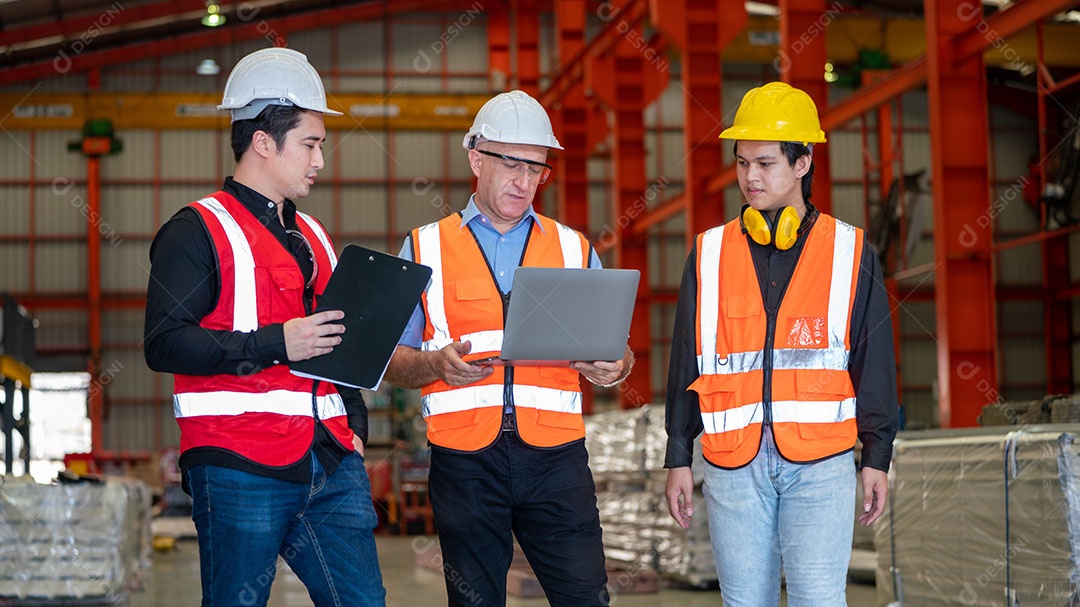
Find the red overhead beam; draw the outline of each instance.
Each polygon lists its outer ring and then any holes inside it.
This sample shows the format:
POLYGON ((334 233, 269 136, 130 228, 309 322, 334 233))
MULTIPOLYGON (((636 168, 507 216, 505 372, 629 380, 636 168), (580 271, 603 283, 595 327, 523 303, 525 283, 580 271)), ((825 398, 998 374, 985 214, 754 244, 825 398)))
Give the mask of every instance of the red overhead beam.
POLYGON ((1008 9, 996 11, 989 19, 983 20, 981 2, 965 2, 959 5, 956 16, 962 21, 971 24, 969 30, 953 38, 957 60, 964 60, 981 53, 991 47, 1002 47, 1004 40, 1032 25, 1048 17, 1077 6, 1076 0, 1027 0, 1011 5, 1008 9))
POLYGON ((48 38, 59 37, 67 38, 88 35, 93 27, 98 30, 163 19, 169 17, 178 17, 186 12, 205 11, 205 0, 175 0, 133 7, 124 7, 121 2, 117 2, 89 16, 67 18, 51 23, 0 31, 0 47, 26 43, 48 38))
MULTIPOLYGON (((337 24, 375 19, 394 14, 428 11, 449 6, 469 6, 464 2, 449 3, 444 0, 396 0, 392 2, 366 2, 358 5, 338 7, 279 18, 256 19, 218 28, 205 28, 201 31, 96 51, 90 50, 70 56, 63 66, 63 74, 84 72, 93 69, 161 56, 264 38, 269 46, 291 33, 325 27, 329 24, 337 24)), ((57 76, 61 73, 54 64, 56 58, 0 70, 0 86, 57 76)))

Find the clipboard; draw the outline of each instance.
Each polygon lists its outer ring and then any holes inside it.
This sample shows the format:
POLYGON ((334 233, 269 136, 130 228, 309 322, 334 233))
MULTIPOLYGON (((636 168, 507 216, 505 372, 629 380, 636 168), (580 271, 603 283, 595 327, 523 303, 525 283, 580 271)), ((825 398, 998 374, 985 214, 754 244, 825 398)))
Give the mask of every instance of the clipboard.
POLYGON ((299 376, 367 390, 377 389, 404 330, 432 274, 431 268, 393 256, 354 245, 345 248, 323 293, 318 299, 316 311, 344 310, 342 342, 330 353, 302 361, 289 363, 290 372, 299 376))

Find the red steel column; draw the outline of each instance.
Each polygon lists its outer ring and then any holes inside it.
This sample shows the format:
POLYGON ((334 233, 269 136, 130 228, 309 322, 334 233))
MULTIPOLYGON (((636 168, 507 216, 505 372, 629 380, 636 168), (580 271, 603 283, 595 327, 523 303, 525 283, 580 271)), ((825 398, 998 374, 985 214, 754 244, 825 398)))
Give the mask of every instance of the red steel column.
POLYGON ((101 254, 101 236, 97 221, 101 216, 100 183, 100 156, 90 155, 87 159, 87 234, 88 346, 90 358, 88 362, 91 379, 88 395, 88 406, 91 423, 91 452, 104 449, 102 427, 104 414, 103 407, 103 388, 100 383, 102 343, 101 254))
POLYGON ((700 2, 692 0, 650 0, 650 15, 655 25, 681 52, 684 122, 684 144, 686 173, 684 193, 687 215, 685 225, 688 247, 696 234, 721 224, 725 221, 724 197, 722 189, 709 193, 705 183, 723 164, 723 142, 718 137, 723 127, 721 51, 744 29, 748 17, 742 2, 700 2))
POLYGON ((928 81, 934 206, 935 288, 938 352, 939 407, 941 427, 974 427, 982 406, 998 399, 996 344, 996 307, 993 266, 993 242, 988 163, 988 117, 984 60, 981 52, 957 62, 953 38, 974 26, 960 17, 962 0, 925 0, 926 34, 928 49, 928 81))
POLYGON ((644 110, 666 87, 666 73, 658 72, 653 65, 646 65, 645 51, 634 48, 632 41, 641 39, 640 27, 627 27, 623 38, 616 44, 614 54, 592 60, 586 71, 586 84, 612 113, 613 203, 605 233, 613 232, 615 241, 615 267, 638 269, 641 273, 634 316, 631 324, 629 344, 637 359, 637 366, 620 391, 620 407, 625 408, 639 407, 652 400, 651 365, 651 298, 646 238, 629 228, 631 220, 642 212, 646 183, 644 110))
MULTIPOLYGON (((101 233, 99 229, 101 218, 100 156, 109 153, 109 141, 88 141, 84 138, 83 151, 87 158, 87 298, 88 341, 90 382, 88 393, 88 410, 91 423, 91 452, 103 451, 104 387, 100 382, 100 375, 103 369, 102 358, 101 233)), ((98 91, 100 87, 100 69, 93 69, 88 74, 88 86, 91 91, 98 91)))
POLYGON ((514 0, 514 15, 515 19, 517 60, 516 87, 535 97, 539 95, 539 11, 534 0, 514 0))
MULTIPOLYGON (((557 103, 558 109, 546 108, 551 113, 557 138, 565 149, 558 153, 556 173, 558 192, 558 219, 563 223, 589 236, 587 159, 590 151, 588 145, 588 112, 582 85, 578 84, 557 103)), ((586 0, 556 0, 554 7, 557 45, 559 61, 562 70, 567 69, 571 58, 583 47, 586 16, 586 0)), ((594 391, 588 382, 582 382, 583 397, 582 412, 590 415, 593 409, 594 391)))
MULTIPOLYGON (((825 114, 828 107, 828 85, 824 79, 825 65, 827 61, 825 26, 834 14, 841 10, 835 1, 827 10, 825 0, 779 0, 781 41, 779 67, 783 81, 808 93, 816 104, 820 114, 825 114)), ((828 144, 815 144, 813 151, 815 170, 812 202, 822 212, 831 213, 831 179, 828 144)))
MULTIPOLYGON (((557 137, 565 150, 559 153, 556 177, 558 184, 558 217, 560 221, 586 234, 590 233, 588 222, 588 193, 587 160, 590 151, 587 146, 588 124, 588 114, 582 86, 577 85, 557 103, 557 108, 547 108, 552 115, 557 137)), ((555 0, 555 20, 558 54, 561 70, 567 69, 569 61, 584 46, 584 30, 586 18, 586 0, 555 0)))
POLYGON ((489 89, 498 92, 509 90, 511 71, 510 48, 510 22, 509 13, 504 5, 498 4, 487 11, 488 23, 489 71, 489 89))

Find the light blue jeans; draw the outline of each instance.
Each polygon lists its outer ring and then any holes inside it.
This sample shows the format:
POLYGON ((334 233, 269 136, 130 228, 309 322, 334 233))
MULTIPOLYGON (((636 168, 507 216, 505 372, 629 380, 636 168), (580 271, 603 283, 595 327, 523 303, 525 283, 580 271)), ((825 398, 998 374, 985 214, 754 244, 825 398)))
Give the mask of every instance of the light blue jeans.
POLYGON ((846 607, 846 578, 851 554, 856 480, 853 455, 848 453, 811 464, 797 464, 783 459, 777 450, 770 430, 765 430, 758 454, 750 464, 735 470, 721 469, 706 463, 704 487, 711 539, 724 607, 763 607, 779 605, 781 566, 786 578, 789 607, 846 607))

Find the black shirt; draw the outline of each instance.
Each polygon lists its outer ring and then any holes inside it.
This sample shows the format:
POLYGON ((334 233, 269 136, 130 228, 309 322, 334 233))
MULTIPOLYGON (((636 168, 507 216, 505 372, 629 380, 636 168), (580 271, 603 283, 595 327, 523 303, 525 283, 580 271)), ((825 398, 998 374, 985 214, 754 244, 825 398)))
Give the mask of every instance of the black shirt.
MULTIPOLYGON (((859 275, 851 317, 849 371, 856 396, 856 419, 859 437, 863 444, 861 456, 861 465, 887 471, 891 460, 892 444, 898 425, 898 407, 896 385, 896 370, 888 299, 877 255, 864 238, 859 275)), ((666 426, 668 437, 665 468, 691 466, 694 440, 703 430, 698 394, 687 389, 699 375, 696 357, 696 312, 697 295, 696 272, 696 248, 692 248, 686 261, 677 306, 671 349, 666 402, 666 426)), ((816 223, 818 212, 808 204, 796 244, 785 252, 770 245, 760 245, 747 238, 766 310, 772 312, 778 310, 808 235, 816 223)))
MULTIPOLYGON (((198 323, 216 307, 220 289, 220 280, 216 250, 199 214, 185 205, 159 231, 150 248, 151 269, 148 288, 145 324, 144 354, 148 366, 155 371, 190 375, 251 374, 261 368, 288 361, 282 324, 271 324, 250 332, 203 329, 198 323)), ((229 177, 222 189, 236 198, 294 255, 306 281, 314 270, 311 254, 301 239, 287 235, 286 230, 298 230, 295 204, 286 198, 282 209, 283 227, 274 202, 229 177)), ((227 451, 207 447, 186 450, 179 460, 181 472, 200 464, 221 466, 285 480, 310 482, 311 460, 305 456, 293 465, 282 467, 263 466, 227 451)), ((347 454, 320 421, 316 426, 312 448, 328 472, 333 472, 347 454)), ((349 428, 367 442, 367 409, 358 390, 338 385, 347 412, 349 428)), ((307 289, 304 296, 305 309, 311 314, 313 290, 307 289)))

